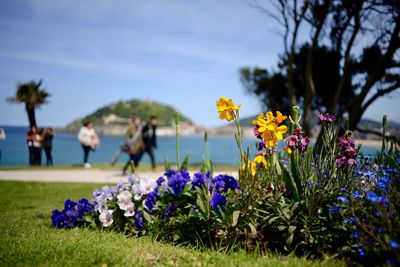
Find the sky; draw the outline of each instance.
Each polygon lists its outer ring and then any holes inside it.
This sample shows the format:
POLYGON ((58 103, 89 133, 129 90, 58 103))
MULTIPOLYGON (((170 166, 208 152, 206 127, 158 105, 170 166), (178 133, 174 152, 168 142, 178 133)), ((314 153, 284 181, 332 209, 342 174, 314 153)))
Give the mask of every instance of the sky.
MULTIPOLYGON (((37 111, 38 125, 64 126, 73 120, 84 116, 101 107, 117 101, 135 98, 152 100, 172 105, 195 122, 209 127, 224 124, 218 118, 215 103, 222 94, 242 105, 241 116, 255 115, 262 110, 256 97, 245 92, 239 78, 239 69, 244 66, 275 67, 279 55, 282 51, 282 40, 276 33, 279 28, 275 23, 250 5, 252 0, 134 0, 130 1, 120 0, 0 0, 0 125, 28 125, 24 106, 7 103, 6 98, 14 95, 18 83, 42 79, 44 88, 51 93, 50 101, 37 111)), ((379 100, 367 110, 364 117, 380 120, 383 114, 387 114, 391 120, 400 121, 400 93, 395 93, 390 96, 379 100)))

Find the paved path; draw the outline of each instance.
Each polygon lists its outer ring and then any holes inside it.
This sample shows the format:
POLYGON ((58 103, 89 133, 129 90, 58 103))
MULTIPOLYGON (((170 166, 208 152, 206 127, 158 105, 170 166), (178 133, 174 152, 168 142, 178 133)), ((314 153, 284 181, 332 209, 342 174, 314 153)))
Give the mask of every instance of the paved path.
MULTIPOLYGON (((82 183, 87 183, 114 184, 121 181, 124 182, 128 180, 128 176, 123 176, 120 171, 115 170, 84 169, 80 170, 0 170, 0 180, 19 181, 27 181, 50 182, 82 183)), ((155 179, 163 175, 163 172, 140 172, 137 176, 155 179)), ((223 172, 231 175, 236 176, 235 172, 223 172)), ((215 173, 216 175, 220 173, 215 173)))

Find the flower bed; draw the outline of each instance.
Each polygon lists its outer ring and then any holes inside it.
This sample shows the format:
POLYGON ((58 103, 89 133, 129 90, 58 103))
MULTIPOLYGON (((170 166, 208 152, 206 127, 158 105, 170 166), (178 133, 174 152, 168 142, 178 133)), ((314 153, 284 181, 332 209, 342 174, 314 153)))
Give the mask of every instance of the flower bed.
POLYGON ((242 132, 239 124, 240 106, 235 105, 231 99, 221 97, 216 103, 221 120, 234 121, 236 131, 235 138, 239 149, 238 179, 227 175, 213 175, 212 160, 205 158, 200 171, 191 175, 186 171, 187 159, 180 165, 178 137, 177 133, 177 170, 171 170, 166 163, 166 173, 156 181, 132 175, 127 182, 93 191, 93 200, 81 199, 76 203, 68 199, 62 211, 54 210, 51 219, 56 228, 90 227, 110 229, 137 237, 148 235, 160 240, 180 244, 190 244, 222 249, 275 250, 285 254, 293 252, 299 255, 307 255, 311 257, 320 257, 327 254, 369 264, 400 264, 400 231, 397 226, 400 221, 400 197, 399 150, 395 144, 388 149, 384 138, 381 153, 374 159, 360 154, 351 136, 351 132, 341 127, 334 116, 327 114, 319 114, 323 135, 314 147, 309 146, 309 139, 301 129, 298 108, 294 107, 292 117, 284 116, 281 112, 261 114, 253 121, 255 137, 259 140, 257 155, 251 160, 248 149, 242 148, 242 132), (283 151, 277 151, 276 147, 279 140, 283 140, 288 144, 283 151))

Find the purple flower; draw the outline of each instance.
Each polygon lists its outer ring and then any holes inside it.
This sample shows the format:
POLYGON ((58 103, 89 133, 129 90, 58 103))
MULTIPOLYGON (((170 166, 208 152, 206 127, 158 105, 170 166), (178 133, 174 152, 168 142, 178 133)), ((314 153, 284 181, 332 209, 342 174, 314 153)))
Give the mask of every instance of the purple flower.
POLYGON ((302 152, 306 151, 307 148, 310 141, 308 137, 304 137, 302 136, 303 132, 302 130, 297 128, 295 131, 295 134, 291 135, 287 138, 287 142, 288 148, 290 148, 292 151, 299 150, 302 152))
POLYGON ((159 177, 156 182, 157 182, 158 187, 159 186, 164 182, 165 182, 165 179, 163 177, 159 177))
POLYGON ((210 187, 210 191, 211 193, 215 186, 215 189, 216 191, 221 192, 227 192, 228 190, 229 189, 234 190, 233 191, 239 188, 238 182, 237 181, 234 177, 226 175, 218 175, 211 180, 210 187))
POLYGON ((86 212, 91 213, 89 212, 93 212, 93 208, 88 200, 84 198, 81 198, 78 202, 77 208, 81 218, 84 214, 86 212))
POLYGON ((138 230, 142 230, 144 228, 143 225, 143 212, 139 210, 137 210, 134 217, 134 225, 138 230))
POLYGON ((70 210, 74 208, 77 204, 77 203, 69 199, 67 199, 64 204, 64 209, 66 210, 70 210))
POLYGON ((193 175, 192 185, 192 189, 199 188, 201 188, 206 182, 207 179, 209 183, 209 177, 205 177, 207 176, 200 172, 198 172, 193 175))
POLYGON ((339 145, 340 151, 338 155, 336 157, 336 162, 339 168, 343 169, 347 169, 347 168, 355 165, 356 163, 356 156, 358 152, 358 151, 355 147, 354 139, 350 137, 346 136, 343 136, 339 137, 339 145))
POLYGON ((261 139, 262 139, 260 132, 258 131, 259 127, 260 126, 256 126, 253 130, 253 132, 256 137, 256 138, 261 139))
POLYGON ((332 123, 336 121, 336 117, 335 116, 328 113, 324 114, 318 113, 317 115, 320 121, 323 122, 332 123))
POLYGON ((162 218, 165 219, 172 217, 176 210, 177 210, 178 206, 175 204, 171 204, 173 205, 167 205, 167 206, 163 214, 162 213, 162 218))
POLYGON ((210 204, 213 209, 218 212, 220 207, 222 210, 226 204, 226 199, 222 194, 218 192, 214 192, 211 200, 210 204))
POLYGON ((157 193, 156 191, 151 191, 147 196, 147 198, 143 201, 144 205, 145 208, 149 211, 151 211, 156 207, 157 193))
POLYGON ((168 174, 166 173, 167 178, 168 176, 168 185, 170 189, 170 190, 174 195, 178 195, 179 194, 183 191, 186 184, 190 179, 190 177, 186 170, 182 170, 178 172, 173 171, 168 174))
POLYGON ((67 218, 64 214, 64 213, 56 209, 52 211, 52 214, 51 219, 54 226, 55 227, 58 229, 59 229, 63 228, 67 219, 67 218))

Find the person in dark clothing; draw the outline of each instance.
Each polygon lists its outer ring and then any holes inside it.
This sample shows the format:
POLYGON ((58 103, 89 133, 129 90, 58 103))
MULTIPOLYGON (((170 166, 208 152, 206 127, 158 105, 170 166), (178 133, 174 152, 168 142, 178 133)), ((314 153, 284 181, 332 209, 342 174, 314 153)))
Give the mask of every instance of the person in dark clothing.
POLYGON ((34 136, 33 143, 34 162, 34 165, 39 166, 41 165, 42 151, 43 143, 42 145, 43 139, 43 132, 44 132, 43 128, 41 128, 37 130, 34 136))
POLYGON ((137 172, 138 162, 138 160, 140 156, 143 152, 144 150, 144 146, 142 136, 142 130, 143 128, 141 118, 138 116, 133 117, 133 118, 131 123, 127 129, 125 136, 125 147, 129 156, 129 159, 123 168, 123 175, 126 175, 126 173, 131 163, 132 161, 137 172))
POLYGON ((46 166, 53 165, 53 161, 51 152, 52 150, 52 141, 54 136, 52 128, 47 128, 44 134, 43 143, 43 147, 45 151, 46 159, 46 166))
POLYGON ((141 153, 139 153, 136 159, 138 164, 141 159, 144 153, 147 153, 150 157, 152 165, 152 170, 156 172, 156 165, 155 160, 154 151, 157 147, 156 136, 157 120, 157 116, 151 116, 151 117, 148 123, 143 127, 142 132, 142 138, 144 145, 144 151, 141 153))
POLYGON ((26 141, 28 146, 29 156, 29 165, 32 166, 34 165, 35 161, 35 157, 33 143, 35 138, 36 132, 37 131, 36 127, 32 127, 27 133, 27 136, 26 141))

